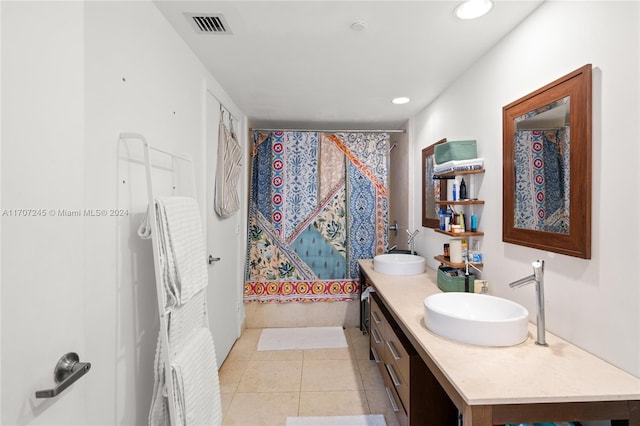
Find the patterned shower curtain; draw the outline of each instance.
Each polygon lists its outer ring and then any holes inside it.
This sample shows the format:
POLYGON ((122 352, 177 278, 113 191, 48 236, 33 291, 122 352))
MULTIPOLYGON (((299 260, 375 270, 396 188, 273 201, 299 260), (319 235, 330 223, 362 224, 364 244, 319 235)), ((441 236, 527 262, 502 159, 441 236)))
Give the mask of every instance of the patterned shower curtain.
POLYGON ((358 259, 369 258, 384 252, 388 242, 387 233, 387 157, 389 146, 389 135, 382 133, 354 133, 282 132, 261 133, 255 132, 254 139, 249 217, 249 229, 244 296, 244 301, 277 302, 304 301, 337 301, 358 299, 359 279, 358 259))
POLYGON ((515 137, 515 174, 516 178, 515 199, 515 227, 520 228, 552 232, 569 233, 569 191, 564 189, 569 187, 569 127, 552 130, 517 130, 515 137))

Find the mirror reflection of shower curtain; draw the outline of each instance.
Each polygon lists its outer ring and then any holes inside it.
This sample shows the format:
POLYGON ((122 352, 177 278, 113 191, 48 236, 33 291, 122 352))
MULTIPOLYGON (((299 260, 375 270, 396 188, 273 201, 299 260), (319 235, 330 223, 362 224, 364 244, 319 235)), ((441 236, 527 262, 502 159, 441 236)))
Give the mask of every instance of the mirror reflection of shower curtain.
POLYGON ((263 133, 255 132, 254 137, 247 259, 244 293, 245 301, 277 302, 298 301, 329 301, 358 299, 359 279, 358 259, 369 258, 384 252, 388 242, 387 230, 388 201, 387 196, 389 135, 385 133, 355 133, 277 132, 263 133))
POLYGON ((563 233, 569 234, 569 154, 570 132, 568 127, 552 130, 517 130, 515 136, 515 210, 514 221, 517 228, 563 233))

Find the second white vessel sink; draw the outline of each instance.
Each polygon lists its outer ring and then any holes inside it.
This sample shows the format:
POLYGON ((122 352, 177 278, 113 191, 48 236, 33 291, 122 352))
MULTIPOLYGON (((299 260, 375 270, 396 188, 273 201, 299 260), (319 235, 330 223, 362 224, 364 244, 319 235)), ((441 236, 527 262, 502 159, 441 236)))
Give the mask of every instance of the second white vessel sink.
POLYGON ((373 260, 374 270, 380 273, 390 275, 417 275, 423 273, 425 269, 425 260, 422 256, 407 254, 390 253, 375 256, 373 260))
POLYGON ((526 340, 528 333, 528 310, 517 303, 506 299, 484 294, 453 292, 432 295, 424 299, 424 320, 427 328, 440 336, 459 342, 483 346, 509 346, 516 345, 526 340))

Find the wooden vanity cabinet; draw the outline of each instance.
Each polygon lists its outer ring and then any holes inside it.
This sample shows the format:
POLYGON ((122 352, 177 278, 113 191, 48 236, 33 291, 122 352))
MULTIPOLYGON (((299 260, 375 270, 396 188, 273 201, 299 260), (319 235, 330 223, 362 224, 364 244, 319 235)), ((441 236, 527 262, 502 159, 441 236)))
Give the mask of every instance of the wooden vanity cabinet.
POLYGON ((380 299, 375 293, 370 293, 370 358, 376 361, 383 379, 386 392, 400 425, 405 426, 411 425, 420 426, 444 426, 457 424, 457 410, 431 372, 402 332, 393 318, 380 299))

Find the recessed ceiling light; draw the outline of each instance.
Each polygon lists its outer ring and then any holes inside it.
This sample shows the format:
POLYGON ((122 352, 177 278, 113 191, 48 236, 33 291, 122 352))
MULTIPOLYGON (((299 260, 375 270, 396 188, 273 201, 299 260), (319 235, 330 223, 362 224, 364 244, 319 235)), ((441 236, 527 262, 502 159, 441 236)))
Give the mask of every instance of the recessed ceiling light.
POLYGON ((351 28, 353 31, 360 32, 365 30, 367 26, 366 22, 362 21, 357 21, 351 24, 351 28))
POLYGON ((392 103, 397 104, 405 104, 409 102, 410 102, 410 98, 406 97, 397 97, 392 100, 392 103))
POLYGON ((486 14, 491 10, 493 6, 493 2, 490 0, 467 0, 458 6, 455 10, 455 14, 458 18, 467 20, 468 19, 474 19, 482 16, 486 14))

